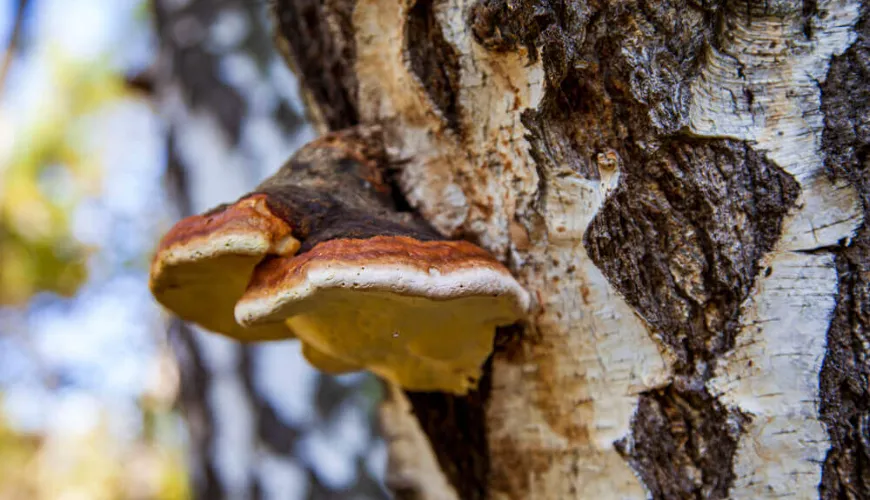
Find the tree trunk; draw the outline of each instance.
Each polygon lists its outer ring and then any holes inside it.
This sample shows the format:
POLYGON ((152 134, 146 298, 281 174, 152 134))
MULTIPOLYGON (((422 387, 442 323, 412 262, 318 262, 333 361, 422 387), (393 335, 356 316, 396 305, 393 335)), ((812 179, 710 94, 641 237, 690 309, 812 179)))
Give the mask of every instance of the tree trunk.
POLYGON ((870 234, 864 224, 870 198, 870 6, 854 1, 659 1, 571 2, 544 0, 274 0, 277 42, 303 83, 311 117, 324 130, 371 123, 383 126, 398 184, 410 204, 446 235, 479 243, 508 264, 536 299, 536 309, 522 328, 503 329, 479 391, 467 397, 405 393, 393 387, 381 413, 390 451, 388 482, 400 498, 442 499, 691 498, 870 498, 870 331, 870 234))

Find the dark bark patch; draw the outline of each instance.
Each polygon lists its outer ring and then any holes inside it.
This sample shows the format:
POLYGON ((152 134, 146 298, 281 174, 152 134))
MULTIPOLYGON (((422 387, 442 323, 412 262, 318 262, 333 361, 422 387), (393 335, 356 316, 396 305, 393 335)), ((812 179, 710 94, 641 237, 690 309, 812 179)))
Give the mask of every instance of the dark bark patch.
POLYGON ((585 178, 598 178, 594 159, 603 151, 614 151, 625 157, 633 144, 645 150, 655 150, 662 138, 682 130, 688 121, 689 87, 703 60, 704 46, 714 38, 719 16, 718 6, 704 3, 679 1, 656 2, 636 1, 598 5, 592 2, 552 2, 545 0, 480 0, 472 10, 469 21, 479 43, 494 50, 514 50, 521 45, 528 47, 531 59, 541 58, 546 77, 546 87, 541 106, 523 113, 523 122, 529 131, 530 151, 544 177, 574 172, 585 178), (494 42, 485 33, 495 33, 499 38, 494 42))
POLYGON ((728 490, 734 478, 732 463, 740 434, 748 419, 740 414, 730 412, 705 390, 703 383, 678 380, 667 388, 645 392, 640 396, 638 409, 633 420, 632 436, 615 443, 618 450, 639 474, 654 499, 719 499, 728 497, 728 490))
POLYGON ((820 416, 826 427, 832 444, 824 462, 820 494, 823 499, 857 499, 870 498, 870 232, 864 227, 852 245, 837 255, 836 260, 839 282, 837 304, 827 336, 827 351, 820 378, 821 405, 820 416))
POLYGON ((460 110, 458 106, 459 72, 459 60, 457 51, 445 38, 441 27, 436 18, 434 0, 418 0, 409 11, 405 31, 406 58, 411 70, 421 83, 429 97, 449 127, 454 131, 459 132, 460 110))
MULTIPOLYGON (((468 23, 477 43, 493 51, 513 51, 525 46, 532 61, 542 59, 547 81, 547 88, 541 110, 544 123, 553 113, 585 111, 593 115, 602 97, 622 104, 619 125, 637 141, 653 133, 672 133, 686 125, 689 100, 688 88, 699 69, 705 44, 711 43, 720 17, 718 2, 694 2, 685 0, 606 2, 563 2, 555 0, 479 0, 470 10, 468 23)), ((578 125, 566 128, 566 136, 583 135, 595 128, 578 125)), ((592 148, 614 147, 594 142, 588 144, 592 148)), ((604 128, 613 128, 609 122, 603 122, 604 128)))
POLYGON ((536 47, 537 38, 544 29, 558 20, 554 7, 559 3, 547 0, 533 1, 481 0, 471 7, 468 22, 475 40, 487 49, 498 52, 514 51, 522 45, 528 49, 530 59, 535 62, 539 56, 536 47))
POLYGON ((487 484, 490 464, 486 428, 486 403, 489 397, 491 380, 491 360, 484 366, 484 375, 480 378, 478 389, 464 396, 459 396, 443 393, 406 391, 414 413, 428 438, 441 468, 461 499, 480 500, 487 498, 487 484))
POLYGON ((678 359, 677 372, 709 375, 709 363, 732 347, 738 330, 739 306, 749 294, 758 271, 758 260, 772 248, 779 236, 783 218, 799 195, 799 186, 793 178, 743 143, 723 140, 673 140, 648 158, 628 162, 618 187, 595 217, 586 234, 584 243, 592 259, 615 287, 661 337, 678 359))
POLYGON ((336 130, 355 125, 359 122, 357 103, 357 84, 354 69, 356 50, 351 18, 356 0, 275 0, 273 6, 277 35, 286 42, 291 62, 305 87, 318 105, 329 129, 336 130))
MULTIPOLYGON (((619 167, 620 182, 587 230, 583 244, 598 267, 676 356, 679 386, 642 394, 632 436, 618 446, 656 498, 724 498, 733 480, 732 463, 743 418, 732 414, 703 388, 716 358, 732 347, 737 330, 740 304, 750 292, 761 258, 779 238, 782 221, 800 193, 795 180, 742 142, 686 138, 691 84, 703 66, 707 45, 715 46, 724 32, 725 1, 686 1, 562 2, 554 0, 479 0, 470 12, 469 25, 478 43, 493 52, 527 50, 532 61, 541 60, 546 78, 545 94, 539 108, 522 113, 531 153, 545 189, 548 179, 576 175, 588 179, 600 178, 601 158, 619 167)), ((517 457, 528 461, 531 468, 535 457, 517 457)))
MULTIPOLYGON (((414 413, 428 438, 441 468, 462 500, 480 500, 488 498, 488 487, 490 483, 490 451, 487 439, 486 424, 486 409, 491 391, 492 363, 493 357, 489 357, 483 368, 483 374, 479 382, 478 389, 464 396, 459 396, 443 393, 430 393, 405 391, 414 413)), ((507 355, 516 350, 523 335, 523 329, 517 325, 497 328, 493 356, 507 355)), ((416 498, 414 491, 406 491, 401 495, 397 492, 397 498, 416 498)), ((500 459, 505 456, 500 449, 500 459)))
POLYGON ((820 495, 823 499, 857 499, 870 498, 870 228, 867 223, 870 212, 870 91, 870 14, 866 6, 857 27, 857 40, 843 55, 834 58, 822 90, 822 109, 825 115, 825 126, 822 145, 826 156, 826 167, 832 176, 847 180, 857 189, 864 207, 864 224, 850 244, 837 253, 838 293, 833 318, 827 334, 827 350, 820 377, 820 416, 827 429, 832 445, 827 454, 823 467, 820 495))
POLYGON ((858 37, 851 47, 842 55, 834 58, 822 89, 822 108, 825 118, 822 147, 825 154, 825 164, 829 173, 836 178, 850 181, 858 188, 865 206, 870 205, 870 192, 866 187, 867 163, 870 158, 870 14, 865 13, 856 29, 858 37))

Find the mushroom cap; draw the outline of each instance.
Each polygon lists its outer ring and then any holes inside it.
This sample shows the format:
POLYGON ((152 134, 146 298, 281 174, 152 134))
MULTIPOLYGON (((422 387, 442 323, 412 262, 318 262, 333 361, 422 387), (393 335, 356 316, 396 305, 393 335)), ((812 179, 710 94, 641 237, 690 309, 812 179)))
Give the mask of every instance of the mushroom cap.
POLYGON ((256 265, 269 254, 293 255, 301 244, 292 236, 290 226, 270 211, 266 203, 266 195, 259 194, 246 197, 233 204, 219 207, 207 213, 188 217, 178 222, 161 240, 151 265, 149 286, 157 301, 183 319, 196 323, 205 328, 243 341, 293 338, 292 332, 285 326, 274 324, 244 328, 235 321, 233 310, 236 302, 243 294, 256 265))
POLYGON ((311 346, 316 354, 307 357, 316 366, 328 364, 333 372, 342 367, 362 366, 411 390, 441 390, 462 394, 476 386, 481 366, 492 349, 495 327, 513 323, 525 314, 529 305, 529 296, 505 267, 483 249, 464 241, 422 241, 402 236, 378 236, 366 239, 336 239, 319 243, 307 252, 293 257, 268 259, 257 267, 246 291, 236 305, 236 318, 239 324, 249 326, 285 322, 304 343, 311 346))

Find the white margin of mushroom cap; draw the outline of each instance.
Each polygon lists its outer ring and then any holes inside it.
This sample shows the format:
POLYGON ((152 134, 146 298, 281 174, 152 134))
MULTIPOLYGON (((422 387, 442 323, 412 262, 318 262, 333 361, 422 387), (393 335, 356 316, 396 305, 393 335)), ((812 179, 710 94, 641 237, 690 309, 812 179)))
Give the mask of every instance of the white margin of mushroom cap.
POLYGON ((416 267, 404 265, 360 265, 340 266, 331 264, 308 270, 304 281, 292 288, 276 290, 275 294, 269 297, 246 300, 244 296, 237 302, 235 309, 236 321, 241 325, 246 326, 258 323, 255 318, 265 318, 284 305, 309 298, 322 289, 337 288, 384 291, 412 297, 422 297, 437 300, 443 300, 474 296, 510 296, 518 316, 522 316, 529 310, 530 300, 528 292, 508 273, 487 267, 463 269, 444 274, 433 268, 423 271, 416 267))
POLYGON ((269 251, 271 244, 268 238, 258 231, 244 232, 240 231, 204 238, 197 238, 189 242, 171 246, 161 252, 163 257, 157 260, 164 266, 170 266, 188 263, 226 253, 226 248, 232 248, 232 254, 253 256, 264 255, 269 251))

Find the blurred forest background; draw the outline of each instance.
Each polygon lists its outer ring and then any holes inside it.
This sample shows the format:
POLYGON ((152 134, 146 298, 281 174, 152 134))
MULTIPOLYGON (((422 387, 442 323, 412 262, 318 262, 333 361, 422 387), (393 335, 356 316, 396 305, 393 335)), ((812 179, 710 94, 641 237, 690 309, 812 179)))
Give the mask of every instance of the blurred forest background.
POLYGON ((147 268, 156 241, 178 218, 239 197, 280 166, 294 149, 314 137, 302 111, 296 81, 272 46, 265 0, 9 0, 0 3, 0 40, 6 40, 0 68, 0 499, 229 498, 326 499, 387 498, 381 483, 387 458, 373 419, 380 385, 368 376, 323 377, 305 364, 294 341, 243 346, 172 319, 153 302, 147 288, 147 268))

